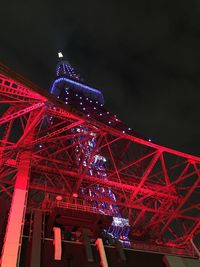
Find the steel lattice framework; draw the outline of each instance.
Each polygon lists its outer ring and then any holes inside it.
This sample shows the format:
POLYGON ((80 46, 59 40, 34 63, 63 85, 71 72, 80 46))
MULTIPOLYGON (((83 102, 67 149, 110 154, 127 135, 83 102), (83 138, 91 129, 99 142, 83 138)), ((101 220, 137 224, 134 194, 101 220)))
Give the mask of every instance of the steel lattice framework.
MULTIPOLYGON (((53 96, 43 91, 33 84, 1 65, 0 70, 0 102, 1 106, 0 129, 0 191, 1 197, 11 199, 16 176, 19 166, 19 157, 28 151, 31 151, 30 178, 28 188, 28 207, 41 207, 45 192, 64 196, 73 194, 81 188, 94 188, 95 184, 109 187, 115 195, 116 201, 97 192, 97 197, 92 197, 97 201, 102 201, 118 205, 124 218, 128 218, 132 229, 132 237, 141 240, 146 240, 157 243, 177 247, 187 246, 191 239, 200 234, 200 158, 158 145, 140 137, 132 131, 125 131, 121 124, 114 124, 120 121, 103 110, 107 115, 99 117, 96 110, 87 115, 75 106, 67 105, 60 102, 53 96), (107 159, 106 167, 107 179, 102 179, 88 174, 83 166, 74 165, 72 158, 74 157, 76 143, 70 141, 82 133, 74 133, 70 130, 78 126, 85 126, 89 130, 81 141, 83 145, 91 138, 91 132, 96 134, 97 146, 94 153, 98 152, 107 159), (23 141, 32 133, 32 137, 29 143, 23 141), (107 124, 109 119, 111 123, 107 124)), ((87 201, 89 196, 84 194, 79 197, 87 201)))

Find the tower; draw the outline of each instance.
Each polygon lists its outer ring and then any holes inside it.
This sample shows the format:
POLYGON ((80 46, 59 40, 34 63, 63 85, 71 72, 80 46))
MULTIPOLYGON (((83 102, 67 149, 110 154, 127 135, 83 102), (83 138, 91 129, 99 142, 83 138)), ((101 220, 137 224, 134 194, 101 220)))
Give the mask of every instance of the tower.
MULTIPOLYGON (((112 115, 104 109, 104 99, 101 91, 84 85, 80 81, 80 75, 77 74, 68 61, 65 61, 61 52, 59 52, 61 59, 56 67, 56 78, 51 87, 50 92, 56 96, 59 100, 68 105, 75 103, 79 103, 81 111, 90 117, 90 110, 95 110, 100 109, 102 113, 99 114, 108 113, 111 117, 112 115)), ((92 132, 89 132, 89 128, 85 125, 81 125, 71 129, 71 132, 75 134, 79 133, 79 136, 72 139, 71 141, 75 146, 75 155, 73 156, 74 164, 83 172, 87 175, 96 177, 106 181, 107 179, 106 157, 100 154, 98 150, 97 139, 97 135, 96 131, 92 132), (80 141, 85 138, 87 138, 85 142, 80 141), (90 139, 86 137, 89 135, 90 139)), ((109 229, 103 230, 112 237, 120 240, 123 242, 128 244, 129 226, 128 219, 121 216, 119 208, 116 204, 110 204, 104 201, 89 200, 88 205, 89 203, 100 212, 109 212, 113 217, 113 221, 109 229)), ((108 197, 113 201, 116 201, 115 195, 109 187, 105 187, 97 183, 94 187, 88 188, 83 186, 79 188, 79 193, 75 186, 73 194, 82 197, 82 195, 89 195, 91 199, 100 195, 108 197)))
POLYGON ((51 94, 14 72, 4 65, 0 65, 0 103, 1 107, 0 128, 0 162, 1 166, 0 181, 0 199, 10 212, 8 217, 6 211, 1 218, 5 226, 1 230, 3 239, 1 249, 2 253, 1 260, 2 267, 16 267, 26 253, 20 256, 20 250, 26 248, 27 239, 34 248, 35 237, 39 237, 44 243, 49 242, 49 249, 53 244, 51 237, 51 232, 54 225, 64 225, 66 217, 69 224, 69 216, 72 224, 75 219, 82 217, 84 226, 88 223, 92 227, 101 223, 104 230, 109 228, 113 214, 109 213, 116 208, 122 218, 128 219, 130 227, 130 241, 132 249, 155 251, 165 254, 187 255, 196 257, 198 253, 194 253, 193 244, 197 244, 200 233, 199 192, 200 180, 200 158, 152 142, 131 129, 103 107, 104 100, 101 91, 84 84, 79 77, 71 68, 69 64, 62 61, 57 66, 58 75, 52 85, 51 94), (44 222, 37 228, 38 221, 44 222))

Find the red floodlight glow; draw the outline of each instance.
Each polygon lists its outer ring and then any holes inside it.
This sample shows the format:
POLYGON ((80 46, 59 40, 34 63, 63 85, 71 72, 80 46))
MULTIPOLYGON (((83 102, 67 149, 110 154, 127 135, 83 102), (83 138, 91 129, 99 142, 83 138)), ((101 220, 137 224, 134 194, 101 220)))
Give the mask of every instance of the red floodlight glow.
POLYGON ((173 247, 184 247, 188 245, 191 239, 200 233, 200 204, 197 200, 199 196, 200 178, 200 158, 159 145, 132 134, 122 133, 123 129, 115 129, 113 120, 109 118, 112 123, 103 122, 104 115, 98 118, 96 114, 107 114, 104 116, 112 116, 100 110, 96 110, 88 116, 73 106, 60 103, 57 98, 42 91, 27 81, 0 65, 0 104, 4 112, 0 119, 0 163, 2 172, 0 178, 0 193, 5 198, 12 198, 16 172, 20 171, 19 160, 21 154, 25 151, 31 151, 31 161, 29 171, 29 181, 28 185, 29 195, 27 206, 31 207, 31 205, 42 207, 42 202, 35 201, 37 192, 43 194, 48 193, 57 196, 72 196, 87 204, 91 196, 78 193, 85 188, 93 188, 97 184, 110 189, 115 194, 116 202, 105 195, 97 193, 91 198, 98 203, 106 202, 112 205, 118 205, 123 212, 123 216, 129 219, 129 223, 132 228, 132 237, 143 240, 173 247), (90 133, 95 132, 98 146, 96 150, 106 158, 107 178, 102 180, 94 174, 90 175, 85 171, 84 162, 80 162, 80 166, 74 166, 72 158, 76 152, 76 143, 72 144, 70 141, 74 134, 69 130, 80 125, 86 125, 89 134, 79 141, 84 145, 85 140, 91 139, 90 133), (32 140, 27 143, 27 137, 33 132, 32 140), (16 133, 16 124, 18 129, 16 133))

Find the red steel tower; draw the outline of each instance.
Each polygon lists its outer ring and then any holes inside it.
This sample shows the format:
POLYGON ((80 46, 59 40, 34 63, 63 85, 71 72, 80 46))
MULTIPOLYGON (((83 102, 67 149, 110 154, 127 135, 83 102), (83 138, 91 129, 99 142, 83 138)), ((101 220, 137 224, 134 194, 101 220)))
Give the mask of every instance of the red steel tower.
POLYGON ((2 208, 1 250, 1 267, 15 267, 19 262, 23 231, 25 231, 27 221, 31 223, 31 210, 39 210, 43 217, 51 213, 52 209, 59 208, 83 212, 89 211, 103 220, 110 218, 117 209, 121 217, 129 221, 129 237, 132 247, 148 246, 151 250, 162 249, 173 249, 175 254, 190 255, 195 241, 197 244, 200 233, 200 203, 199 199, 200 177, 200 158, 153 143, 125 125, 119 119, 104 108, 103 103, 103 97, 101 91, 84 84, 70 65, 61 61, 57 67, 57 76, 52 85, 50 94, 3 65, 0 65, 0 102, 1 106, 0 129, 0 200, 9 210, 9 216, 2 208))

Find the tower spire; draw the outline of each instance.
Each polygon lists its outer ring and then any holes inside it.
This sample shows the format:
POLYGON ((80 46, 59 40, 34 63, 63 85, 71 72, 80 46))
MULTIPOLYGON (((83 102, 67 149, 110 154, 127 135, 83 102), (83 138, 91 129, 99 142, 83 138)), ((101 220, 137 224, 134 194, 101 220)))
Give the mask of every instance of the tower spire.
POLYGON ((67 60, 64 60, 64 57, 62 52, 60 50, 58 53, 58 57, 59 61, 56 67, 56 76, 59 77, 63 77, 63 76, 68 78, 72 80, 79 81, 80 81, 80 75, 76 73, 74 69, 71 65, 67 60))
POLYGON ((58 57, 59 59, 64 57, 61 51, 58 52, 58 57))
POLYGON ((57 97, 61 99, 61 95, 65 98, 64 101, 68 103, 69 103, 69 101, 65 101, 67 97, 68 98, 67 94, 66 96, 64 95, 70 92, 68 91, 72 91, 76 96, 78 93, 79 97, 85 96, 83 97, 96 101, 100 104, 104 105, 104 100, 103 95, 100 90, 98 90, 87 85, 83 84, 83 81, 79 74, 77 73, 68 61, 64 59, 64 54, 60 51, 59 50, 57 54, 58 58, 58 63, 56 67, 56 77, 53 82, 50 90, 51 94, 53 94, 57 96, 57 97))

